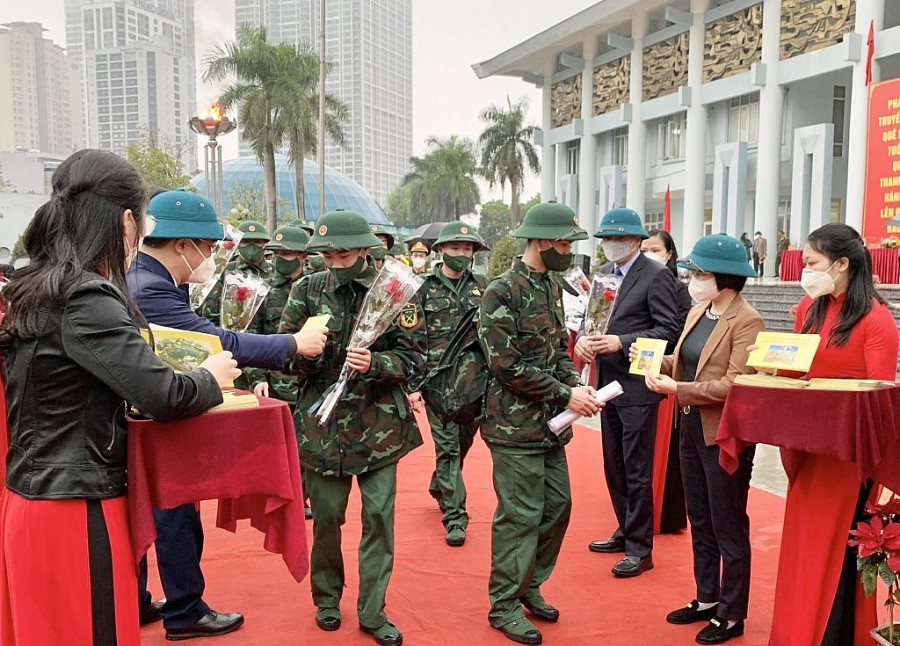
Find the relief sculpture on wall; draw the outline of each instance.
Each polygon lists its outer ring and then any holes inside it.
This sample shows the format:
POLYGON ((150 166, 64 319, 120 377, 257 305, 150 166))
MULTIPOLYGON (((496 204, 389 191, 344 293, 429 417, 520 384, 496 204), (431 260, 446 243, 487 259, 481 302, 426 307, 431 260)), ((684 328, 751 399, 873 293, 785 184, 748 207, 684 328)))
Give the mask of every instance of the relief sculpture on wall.
POLYGON ((630 70, 630 56, 626 55, 616 60, 597 67, 593 71, 593 90, 592 115, 597 116, 611 111, 624 104, 629 102, 630 70))
POLYGON ((689 32, 685 32, 678 35, 647 47, 643 52, 643 81, 642 100, 646 101, 675 92, 679 87, 687 84, 688 66, 689 32))
POLYGON ((553 84, 551 94, 551 127, 556 128, 569 124, 575 119, 581 118, 582 91, 582 74, 578 74, 570 78, 553 84))
POLYGON ((703 81, 705 83, 748 71, 752 64, 760 60, 762 51, 762 27, 763 5, 761 3, 738 12, 723 17, 708 24, 705 29, 704 48, 703 81))
POLYGON ((844 35, 854 30, 856 13, 856 0, 782 0, 780 55, 782 60, 840 43, 844 35))

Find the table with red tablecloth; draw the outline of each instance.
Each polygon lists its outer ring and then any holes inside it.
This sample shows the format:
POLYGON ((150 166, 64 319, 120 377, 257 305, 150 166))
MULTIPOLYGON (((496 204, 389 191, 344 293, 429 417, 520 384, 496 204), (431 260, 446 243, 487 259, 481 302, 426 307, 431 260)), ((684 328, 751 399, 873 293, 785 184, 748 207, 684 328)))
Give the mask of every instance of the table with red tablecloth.
POLYGON ((217 526, 234 532, 239 519, 249 519, 252 526, 264 533, 264 549, 281 555, 294 579, 300 582, 309 570, 306 529, 298 453, 293 423, 288 405, 275 399, 261 398, 259 407, 213 412, 176 422, 162 423, 146 420, 128 420, 128 495, 133 547, 136 559, 140 559, 155 539, 156 533, 152 508, 171 508, 185 504, 214 499, 218 500, 217 526))
MULTIPOLYGON (((900 386, 864 391, 843 391, 771 388, 734 384, 729 391, 716 439, 720 449, 720 464, 731 473, 737 466, 737 457, 743 449, 752 444, 764 443, 798 451, 832 456, 844 461, 855 463, 860 483, 870 479, 900 492, 900 386)), ((789 451, 784 456, 785 470, 791 480, 796 474, 796 466, 789 451)))
MULTIPOLYGON (((900 261, 898 261, 898 248, 869 248, 873 266, 873 274, 877 276, 880 282, 886 284, 900 284, 900 261)), ((785 250, 782 254, 779 270, 779 276, 782 281, 800 281, 802 266, 802 250, 785 250)))

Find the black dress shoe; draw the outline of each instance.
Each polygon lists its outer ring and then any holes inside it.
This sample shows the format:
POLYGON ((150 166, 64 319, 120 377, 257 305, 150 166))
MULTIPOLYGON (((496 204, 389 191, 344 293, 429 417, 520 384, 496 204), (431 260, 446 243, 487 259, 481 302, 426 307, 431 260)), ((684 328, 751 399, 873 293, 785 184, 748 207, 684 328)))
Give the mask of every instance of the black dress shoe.
POLYGON ((733 638, 744 634, 744 620, 737 621, 731 628, 727 628, 728 620, 716 616, 712 618, 707 626, 700 630, 695 639, 698 644, 721 644, 733 638))
POLYGON ((625 552, 625 542, 624 538, 611 537, 607 539, 592 541, 589 545, 589 550, 593 552, 602 553, 614 553, 625 552))
POLYGON ((139 622, 141 626, 150 624, 162 620, 161 610, 165 603, 166 599, 161 599, 143 606, 139 609, 139 622))
POLYGON ((560 615, 559 610, 545 603, 541 605, 534 604, 526 598, 522 598, 520 601, 525 608, 535 617, 544 621, 553 622, 558 621, 560 615))
POLYGON ((183 628, 166 628, 166 639, 173 641, 184 640, 199 637, 208 637, 228 634, 240 628, 244 622, 244 616, 240 613, 219 613, 210 609, 200 620, 191 626, 183 628))
POLYGON ((370 634, 380 646, 401 646, 403 642, 403 638, 401 632, 392 624, 387 622, 378 628, 370 628, 360 625, 360 629, 364 632, 370 634))
POLYGON ((334 616, 320 617, 317 615, 315 619, 317 625, 321 630, 329 632, 336 631, 341 627, 342 621, 341 617, 334 616))
POLYGON ((699 601, 695 598, 685 607, 680 608, 669 613, 665 618, 668 623, 680 625, 694 623, 700 621, 707 621, 715 617, 718 603, 704 610, 699 610, 699 601))
POLYGON ((538 645, 542 643, 542 635, 539 630, 533 627, 530 622, 514 621, 498 628, 507 638, 518 643, 532 645, 538 645))
POLYGON ((614 565, 611 570, 613 574, 619 577, 634 577, 638 576, 644 572, 653 568, 654 566, 651 556, 649 555, 643 558, 627 556, 614 565))

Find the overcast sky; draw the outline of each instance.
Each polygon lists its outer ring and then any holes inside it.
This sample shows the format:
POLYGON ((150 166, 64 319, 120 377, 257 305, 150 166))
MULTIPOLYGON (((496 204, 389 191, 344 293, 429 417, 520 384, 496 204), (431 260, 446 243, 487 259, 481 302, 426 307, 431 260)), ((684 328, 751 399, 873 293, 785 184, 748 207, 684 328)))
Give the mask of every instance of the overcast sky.
MULTIPOLYGON (((472 64, 490 58, 529 37, 596 3, 596 0, 455 0, 448 2, 429 0, 413 0, 413 155, 424 154, 426 137, 433 135, 444 137, 454 134, 475 139, 483 128, 478 116, 481 110, 491 104, 504 104, 508 95, 514 100, 525 95, 530 99, 529 120, 537 126, 540 122, 540 94, 534 87, 517 79, 497 78, 478 80, 471 68, 472 64)), ((3 0, 0 4, 0 24, 16 20, 39 21, 49 30, 48 37, 65 47, 64 0, 45 0, 26 2, 3 0)), ((213 45, 232 38, 234 29, 233 3, 223 0, 214 3, 222 10, 216 13, 208 12, 212 0, 195 0, 196 51, 199 64, 213 45)), ((200 85, 198 68, 198 100, 200 104, 210 103, 216 98, 216 88, 200 85)), ((223 139, 224 157, 229 158, 237 155, 236 137, 232 142, 227 136, 223 139)), ((529 178, 523 200, 539 190, 540 183, 537 178, 529 178)), ((498 190, 482 196, 484 200, 500 197, 498 190)))

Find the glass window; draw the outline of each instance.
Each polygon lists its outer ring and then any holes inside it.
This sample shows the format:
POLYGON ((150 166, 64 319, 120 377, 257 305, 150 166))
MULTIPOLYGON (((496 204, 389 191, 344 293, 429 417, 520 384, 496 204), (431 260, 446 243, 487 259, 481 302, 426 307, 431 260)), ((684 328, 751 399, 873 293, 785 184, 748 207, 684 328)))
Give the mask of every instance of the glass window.
POLYGON ((623 166, 628 164, 628 130, 626 126, 613 131, 612 138, 612 163, 615 165, 621 165, 623 166))
POLYGON ((573 175, 578 173, 579 141, 571 141, 566 143, 566 174, 573 175))
POLYGON ((833 156, 842 158, 845 144, 845 122, 846 100, 846 88, 842 86, 834 86, 832 109, 832 122, 834 126, 834 133, 833 156))
POLYGON ((728 121, 728 142, 735 142, 743 141, 749 143, 756 143, 758 138, 759 100, 757 94, 732 98, 730 102, 728 121))
POLYGON ((670 160, 683 159, 685 154, 685 128, 686 124, 685 113, 681 113, 670 115, 660 120, 658 125, 657 156, 659 160, 664 161, 670 160))

